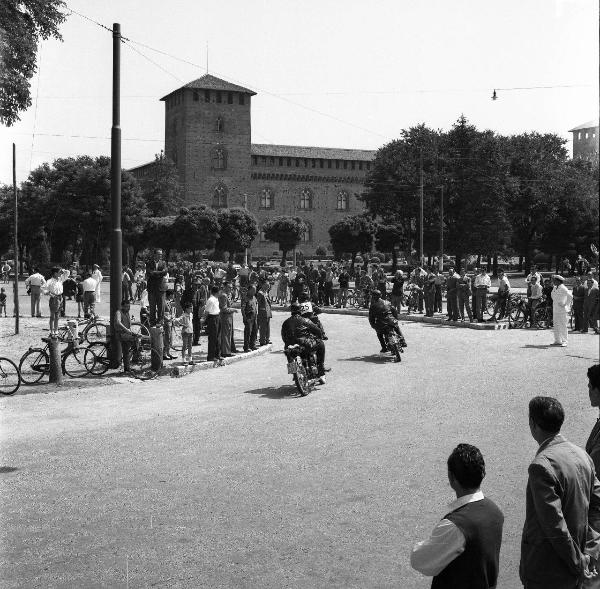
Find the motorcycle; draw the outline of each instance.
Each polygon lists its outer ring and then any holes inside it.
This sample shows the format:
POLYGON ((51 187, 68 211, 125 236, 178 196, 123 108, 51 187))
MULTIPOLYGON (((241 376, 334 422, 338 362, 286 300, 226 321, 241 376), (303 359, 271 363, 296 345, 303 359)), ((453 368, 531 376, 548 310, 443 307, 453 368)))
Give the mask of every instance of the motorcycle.
POLYGON ((390 329, 383 333, 384 338, 388 349, 395 357, 396 362, 401 362, 401 355, 404 351, 404 347, 403 342, 400 337, 394 329, 390 329))
POLYGON ((287 367, 288 373, 293 375, 294 382, 301 396, 307 396, 317 383, 324 384, 324 378, 318 376, 318 372, 315 352, 311 351, 307 354, 303 347, 298 344, 288 346, 283 350, 287 360, 287 367))

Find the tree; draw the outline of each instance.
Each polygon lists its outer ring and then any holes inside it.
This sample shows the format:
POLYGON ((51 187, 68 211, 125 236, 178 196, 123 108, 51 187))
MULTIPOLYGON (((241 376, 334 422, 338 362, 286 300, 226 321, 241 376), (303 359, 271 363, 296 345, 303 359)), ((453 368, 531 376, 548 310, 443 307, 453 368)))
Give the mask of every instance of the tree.
POLYGON ((31 106, 30 81, 36 70, 36 59, 39 39, 55 38, 60 40, 59 26, 67 16, 61 10, 66 7, 62 0, 0 0, 0 68, 0 123, 10 126, 20 119, 19 113, 31 106))
POLYGON ((219 237, 216 242, 216 249, 222 251, 227 251, 229 254, 229 260, 233 261, 235 254, 242 251, 251 246, 253 240, 258 234, 258 224, 256 218, 244 208, 233 208, 231 209, 221 209, 218 211, 219 237))
POLYGON ((327 251, 325 247, 323 245, 319 245, 316 249, 315 254, 317 256, 319 260, 327 255, 327 251))
POLYGON ((217 213, 211 208, 205 205, 194 205, 189 207, 185 207, 181 209, 179 214, 174 221, 172 227, 174 238, 174 247, 180 251, 191 251, 195 253, 199 250, 214 248, 215 243, 219 235, 220 228, 217 213))
POLYGON ((134 249, 137 245, 137 252, 144 247, 157 248, 163 249, 165 254, 165 259, 169 258, 170 252, 175 246, 177 240, 176 233, 174 228, 175 216, 167 216, 165 217, 149 217, 144 220, 143 229, 139 237, 139 241, 136 241, 134 236, 134 249))
POLYGON ((155 155, 155 161, 150 171, 150 175, 143 178, 140 182, 140 187, 148 209, 153 217, 159 217, 177 214, 183 202, 183 196, 176 165, 162 153, 155 155))
POLYGON ((378 225, 375 238, 375 246, 380 251, 387 252, 391 252, 392 258, 392 272, 395 272, 397 268, 398 253, 397 248, 403 246, 405 242, 405 233, 402 225, 397 224, 395 225, 378 225))
POLYGON ((297 217, 283 216, 279 216, 268 220, 263 226, 263 230, 266 240, 274 242, 279 244, 279 249, 282 250, 282 257, 281 266, 285 265, 287 253, 295 248, 300 242, 304 233, 307 229, 307 227, 301 218, 297 217))
POLYGON ((353 268, 357 254, 370 252, 373 242, 373 236, 375 227, 371 219, 366 215, 355 215, 353 216, 347 216, 329 228, 330 242, 335 253, 338 257, 345 253, 351 253, 351 268, 353 268))

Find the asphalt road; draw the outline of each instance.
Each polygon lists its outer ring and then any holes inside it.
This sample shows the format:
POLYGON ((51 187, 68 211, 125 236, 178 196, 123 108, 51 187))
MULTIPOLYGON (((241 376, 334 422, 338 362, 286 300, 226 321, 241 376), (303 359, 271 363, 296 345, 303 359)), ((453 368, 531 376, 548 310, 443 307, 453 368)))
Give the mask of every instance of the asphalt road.
MULTIPOLYGON (((558 396, 568 414, 563 432, 574 442, 583 444, 597 416, 588 403, 585 370, 598 359, 598 336, 573 335, 568 348, 545 347, 552 340, 550 332, 524 330, 485 332, 413 323, 403 325, 410 346, 399 365, 378 354, 378 343, 365 318, 329 315, 322 318, 328 332, 328 363, 333 368, 326 385, 305 398, 296 397, 280 351, 238 364, 178 378, 0 399, 1 587, 88 588, 102 587, 237 588, 426 588, 431 582, 409 568, 409 552, 415 541, 425 538, 453 496, 446 479, 445 459, 459 441, 480 446, 489 470, 482 489, 503 509, 506 517, 499 588, 518 588, 519 535, 523 520, 527 464, 537 449, 527 426, 527 403, 536 393, 558 396)), ((276 336, 284 314, 276 314, 273 328, 276 336)))

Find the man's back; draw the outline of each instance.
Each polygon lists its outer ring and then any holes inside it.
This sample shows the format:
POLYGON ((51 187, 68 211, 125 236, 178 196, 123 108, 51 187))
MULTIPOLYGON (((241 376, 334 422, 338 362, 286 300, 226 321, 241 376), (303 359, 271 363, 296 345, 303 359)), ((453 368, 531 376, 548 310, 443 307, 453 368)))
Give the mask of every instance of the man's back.
POLYGON ((591 531, 588 538, 588 524, 596 530, 600 530, 600 484, 596 478, 592 461, 585 451, 558 434, 541 444, 535 457, 529 467, 529 477, 526 494, 526 517, 523 531, 520 570, 521 580, 537 581, 547 589, 562 589, 572 587, 582 577, 584 568, 583 555, 587 541, 598 535, 591 531))

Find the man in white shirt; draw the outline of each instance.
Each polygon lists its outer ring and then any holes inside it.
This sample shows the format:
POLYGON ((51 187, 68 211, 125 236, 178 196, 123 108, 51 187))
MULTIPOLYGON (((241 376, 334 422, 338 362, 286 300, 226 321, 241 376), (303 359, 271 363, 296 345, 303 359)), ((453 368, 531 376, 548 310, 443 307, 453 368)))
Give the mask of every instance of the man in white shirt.
POLYGON ((453 451, 447 461, 449 482, 457 497, 455 501, 449 504, 446 516, 436 525, 428 539, 416 544, 411 555, 411 566, 425 575, 434 577, 433 586, 442 589, 469 587, 488 589, 496 587, 499 567, 499 557, 504 517, 499 508, 481 492, 480 486, 485 474, 485 463, 480 451, 474 446, 467 444, 459 444, 453 451))
POLYGON ((474 288, 475 286, 474 300, 475 304, 474 313, 476 321, 483 322, 483 313, 487 303, 487 294, 491 286, 491 281, 486 271, 486 267, 482 267, 479 274, 475 277, 474 288))
POLYGON ((532 265, 530 269, 530 273, 526 276, 526 281, 528 285, 531 281, 531 279, 534 275, 537 279, 537 283, 542 285, 542 278, 541 274, 537 271, 537 266, 533 265, 532 265))
POLYGON ((41 317, 40 302, 40 297, 42 289, 46 284, 46 281, 42 274, 39 273, 37 269, 33 268, 34 273, 25 280, 25 286, 30 289, 31 312, 31 317, 41 317))
POLYGON ((566 347, 568 343, 568 315, 573 297, 567 288, 564 284, 565 280, 561 275, 555 275, 553 278, 554 287, 552 291, 553 315, 553 319, 554 341, 551 345, 566 347))
POLYGON ((87 318, 94 315, 96 298, 97 281, 88 273, 84 275, 84 280, 82 281, 83 295, 83 301, 84 317, 87 318))
POLYGON ((47 281, 43 290, 44 294, 49 295, 49 325, 50 337, 56 337, 58 329, 59 314, 62 307, 63 291, 63 283, 70 275, 69 270, 53 267, 51 271, 51 278, 47 281))
POLYGON ((212 361, 221 360, 221 354, 220 346, 221 334, 220 309, 218 297, 220 290, 219 286, 212 286, 211 293, 206 302, 204 311, 206 318, 206 323, 208 338, 208 345, 207 360, 212 361))
POLYGON ((96 281, 96 285, 95 302, 101 303, 101 285, 103 278, 100 268, 96 263, 93 266, 92 278, 96 281))

